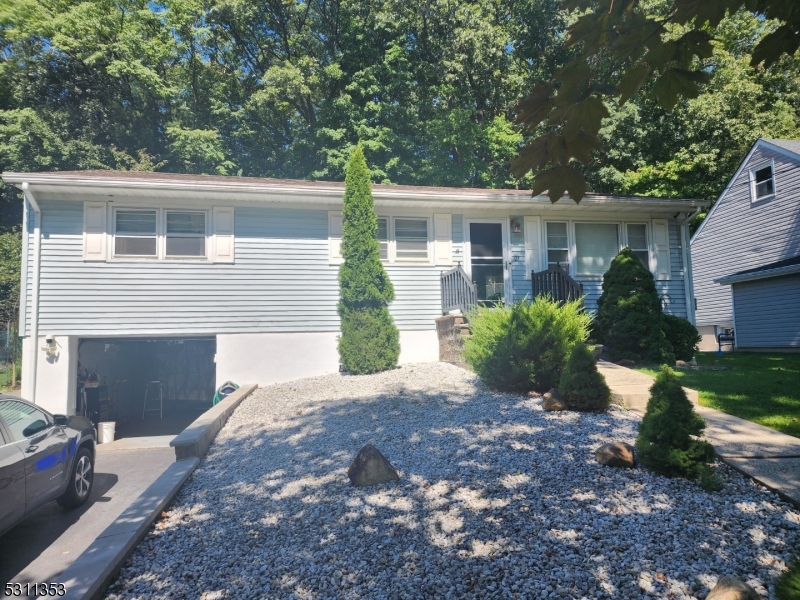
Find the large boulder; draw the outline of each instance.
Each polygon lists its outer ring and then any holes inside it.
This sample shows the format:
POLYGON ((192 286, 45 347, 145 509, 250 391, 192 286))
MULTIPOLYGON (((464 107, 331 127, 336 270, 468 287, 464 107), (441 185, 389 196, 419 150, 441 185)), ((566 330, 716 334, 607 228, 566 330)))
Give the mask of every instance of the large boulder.
POLYGON ((606 443, 595 451, 595 455, 597 462, 606 466, 630 468, 635 467, 635 456, 634 447, 624 442, 613 442, 611 443, 606 443))
POLYGON ((559 393, 557 388, 552 388, 543 395, 543 408, 547 411, 563 411, 568 409, 566 403, 559 393))
POLYGON ((399 479, 399 474, 395 469, 376 447, 369 442, 358 453, 349 467, 347 474, 353 486, 369 486, 376 485, 399 479))
POLYGON ((724 576, 720 579, 716 585, 707 596, 706 600, 760 600, 760 597, 752 587, 742 580, 735 577, 724 576))

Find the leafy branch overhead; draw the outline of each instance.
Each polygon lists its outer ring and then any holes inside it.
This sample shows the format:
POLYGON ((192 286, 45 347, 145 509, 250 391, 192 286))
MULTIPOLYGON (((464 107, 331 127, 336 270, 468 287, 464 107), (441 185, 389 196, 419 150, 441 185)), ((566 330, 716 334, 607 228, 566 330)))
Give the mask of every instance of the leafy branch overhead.
POLYGON ((598 135, 603 119, 610 115, 605 103, 613 97, 622 106, 647 84, 648 96, 670 112, 681 98, 696 98, 711 76, 700 62, 713 56, 712 31, 725 16, 743 9, 780 24, 763 38, 752 53, 751 66, 770 66, 784 54, 793 55, 800 47, 800 3, 782 0, 669 0, 665 9, 655 14, 651 6, 636 0, 566 0, 563 8, 575 17, 567 32, 566 44, 575 53, 569 62, 555 73, 554 81, 535 85, 528 96, 518 104, 516 122, 532 138, 522 149, 512 165, 512 172, 519 178, 531 171, 535 174, 533 196, 546 192, 554 203, 566 192, 578 203, 586 193, 587 184, 575 161, 588 165, 593 150, 604 150, 598 135))

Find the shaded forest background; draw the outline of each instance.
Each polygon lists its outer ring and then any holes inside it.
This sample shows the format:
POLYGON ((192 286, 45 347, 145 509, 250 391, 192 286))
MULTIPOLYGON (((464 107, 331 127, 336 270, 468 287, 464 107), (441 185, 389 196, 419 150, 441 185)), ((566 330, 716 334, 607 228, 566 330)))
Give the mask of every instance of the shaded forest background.
MULTIPOLYGON (((487 187, 530 187, 530 179, 516 180, 508 170, 522 143, 522 134, 513 126, 514 106, 536 82, 546 81, 570 58, 563 39, 568 17, 560 10, 561 0, 430 0, 414 3, 397 0, 172 0, 160 3, 146 0, 4 0, 0 5, 0 166, 3 171, 44 171, 100 168, 335 180, 343 180, 346 157, 360 139, 375 183, 487 187)), ((752 48, 777 25, 744 12, 727 17, 714 32, 714 54, 703 66, 711 76, 701 95, 667 112, 648 101, 646 88, 622 108, 614 107, 600 134, 607 151, 585 169, 593 192, 715 199, 747 150, 758 137, 800 138, 800 57, 786 57, 768 69, 748 67, 752 48)), ((21 194, 5 185, 0 188, 0 230, 17 239, 21 218, 21 194)), ((12 259, 14 239, 1 243, 5 259, 12 259)), ((657 12, 666 0, 653 0, 651 9, 657 12)))

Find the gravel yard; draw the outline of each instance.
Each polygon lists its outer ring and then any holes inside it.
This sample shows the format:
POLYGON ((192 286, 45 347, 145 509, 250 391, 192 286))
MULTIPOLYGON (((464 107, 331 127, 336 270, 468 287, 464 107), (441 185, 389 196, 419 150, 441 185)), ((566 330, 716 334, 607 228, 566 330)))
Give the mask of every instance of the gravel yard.
POLYGON ((613 469, 596 463, 592 452, 606 441, 635 441, 639 418, 615 406, 602 415, 543 412, 540 398, 496 394, 481 387, 475 375, 445 363, 410 366, 373 376, 330 375, 259 389, 240 405, 168 512, 133 553, 106 598, 486 598, 703 598, 721 575, 741 576, 767 599, 774 580, 800 546, 800 512, 726 466, 715 467, 725 482, 723 491, 709 494, 690 481, 668 479, 640 470, 613 469), (345 471, 359 448, 371 440, 401 473, 401 481, 374 488, 351 488, 345 471))

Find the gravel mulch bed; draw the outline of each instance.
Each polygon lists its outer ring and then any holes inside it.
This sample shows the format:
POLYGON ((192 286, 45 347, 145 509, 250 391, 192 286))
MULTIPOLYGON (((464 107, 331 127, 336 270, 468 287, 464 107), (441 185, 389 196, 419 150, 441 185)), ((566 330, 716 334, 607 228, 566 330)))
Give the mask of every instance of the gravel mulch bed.
POLYGON ((800 512, 725 465, 714 466, 725 482, 722 492, 706 493, 691 481, 666 479, 641 469, 616 469, 596 464, 592 451, 606 441, 634 442, 640 419, 616 406, 604 414, 546 413, 539 398, 497 394, 484 389, 473 374, 450 365, 437 363, 405 367, 373 376, 330 375, 259 389, 240 405, 174 503, 132 555, 106 598, 526 598, 704 598, 719 577, 732 574, 748 581, 766 599, 791 555, 800 548, 800 512), (351 488, 345 470, 360 447, 371 440, 401 473, 401 481, 373 488, 351 488))

